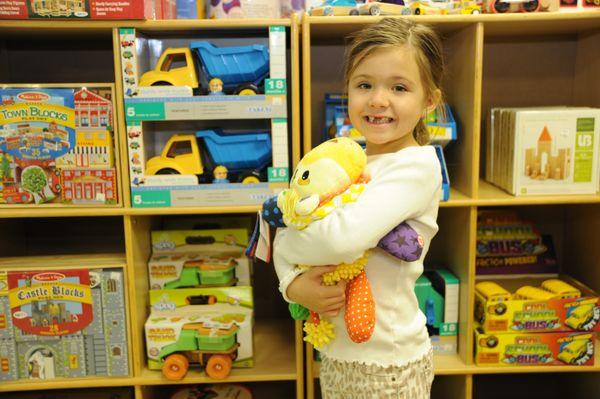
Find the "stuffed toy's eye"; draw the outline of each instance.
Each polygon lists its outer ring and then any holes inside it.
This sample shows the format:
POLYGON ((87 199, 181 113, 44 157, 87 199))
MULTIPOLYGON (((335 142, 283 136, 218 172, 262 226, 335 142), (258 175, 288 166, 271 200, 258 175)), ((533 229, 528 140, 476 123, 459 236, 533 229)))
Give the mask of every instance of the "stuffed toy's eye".
POLYGON ((308 170, 304 172, 302 176, 302 180, 307 180, 309 177, 310 172, 308 170))

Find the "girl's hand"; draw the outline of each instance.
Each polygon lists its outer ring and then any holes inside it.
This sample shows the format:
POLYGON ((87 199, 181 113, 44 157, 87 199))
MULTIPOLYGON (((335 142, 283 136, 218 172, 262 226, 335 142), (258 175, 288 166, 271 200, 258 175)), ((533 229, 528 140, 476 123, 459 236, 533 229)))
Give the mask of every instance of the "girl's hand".
POLYGON ((334 271, 337 266, 319 266, 312 267, 306 272, 297 276, 289 285, 287 291, 287 295, 289 299, 319 314, 331 317, 336 316, 345 304, 345 295, 346 281, 340 281, 336 285, 330 286, 322 285, 322 278, 323 274, 334 271))

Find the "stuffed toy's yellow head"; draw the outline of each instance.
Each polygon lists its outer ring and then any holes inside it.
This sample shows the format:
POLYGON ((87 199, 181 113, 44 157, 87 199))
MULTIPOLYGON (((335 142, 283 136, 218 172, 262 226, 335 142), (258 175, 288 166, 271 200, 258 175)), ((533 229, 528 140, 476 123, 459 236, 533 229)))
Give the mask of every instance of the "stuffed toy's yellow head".
POLYGON ((345 190, 353 184, 358 182, 366 165, 366 156, 361 146, 351 139, 343 137, 329 140, 319 145, 306 154, 299 163, 292 177, 289 190, 285 190, 278 196, 278 205, 282 212, 289 217, 309 215, 322 204, 345 190))

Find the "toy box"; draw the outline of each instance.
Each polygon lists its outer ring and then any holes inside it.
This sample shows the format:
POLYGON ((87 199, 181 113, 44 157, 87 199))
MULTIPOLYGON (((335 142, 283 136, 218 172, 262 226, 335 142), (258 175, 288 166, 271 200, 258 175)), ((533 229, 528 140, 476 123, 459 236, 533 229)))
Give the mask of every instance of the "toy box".
POLYGON ((539 108, 493 108, 487 136, 487 152, 486 179, 501 188, 514 195, 565 194, 595 194, 598 189, 598 161, 600 125, 600 110, 591 108, 543 107, 539 108))
MULTIPOLYGON (((129 362, 127 324, 125 312, 124 278, 122 269, 103 268, 83 269, 59 269, 28 271, 6 271, 0 273, 0 351, 0 380, 29 379, 49 379, 62 377, 105 376, 125 376, 129 374, 129 362)), ((88 264, 100 264, 105 263, 91 260, 88 264)), ((81 258, 81 265, 87 264, 85 258, 81 258)), ((20 258, 21 262, 29 263, 27 259, 20 258)))
POLYGON ((458 316, 459 304, 459 281, 456 276, 446 269, 438 269, 423 272, 425 273, 416 280, 415 291, 419 303, 419 307, 426 317, 428 330, 432 341, 434 353, 438 355, 453 354, 457 353, 458 316))
POLYGON ((540 288, 546 280, 551 280, 547 277, 530 277, 488 280, 478 282, 475 289, 475 320, 479 322, 483 331, 488 333, 507 332, 600 331, 600 307, 597 294, 581 283, 563 274, 560 279, 579 291, 579 296, 560 298, 561 294, 552 294, 540 288), (498 284, 506 293, 502 296, 490 291, 488 281, 498 284), (522 288, 536 295, 529 297, 535 299, 523 299, 528 297, 520 294, 522 288))
POLYGON ((258 205, 284 188, 289 179, 289 159, 286 74, 286 37, 285 26, 271 26, 266 36, 232 38, 212 37, 206 40, 172 37, 157 39, 136 34, 133 29, 120 29, 120 38, 124 85, 132 203, 134 207, 258 205), (226 129, 207 126, 204 130, 150 131, 162 127, 142 122, 172 120, 228 120, 233 119, 266 119, 268 128, 226 129), (173 60, 177 62, 178 68, 169 69, 173 60), (138 72, 148 71, 138 79, 138 72))
POLYGON ((0 204, 16 204, 61 202, 72 205, 113 205, 118 203, 118 170, 115 166, 114 117, 114 88, 110 85, 99 84, 80 88, 50 88, 38 87, 0 88, 0 204))
POLYGON ((595 334, 566 332, 540 333, 484 333, 479 327, 475 332, 475 363, 479 366, 563 366, 567 365, 590 366, 594 365, 595 334))
POLYGON ((281 18, 281 6, 279 0, 210 0, 208 3, 208 16, 212 19, 227 19, 250 18, 281 18))
POLYGON ((252 287, 246 286, 236 287, 179 289, 175 290, 150 290, 151 313, 145 324, 146 343, 148 359, 148 367, 152 370, 162 370, 167 378, 177 380, 184 377, 190 363, 200 364, 211 378, 225 378, 232 367, 250 367, 254 366, 253 353, 253 310, 252 287), (184 362, 175 364, 179 359, 184 362))
POLYGON ((243 285, 251 285, 251 265, 244 253, 245 248, 248 242, 248 232, 244 229, 220 229, 218 230, 193 230, 155 231, 151 232, 153 253, 148 264, 149 269, 150 289, 169 289, 189 287, 201 287, 243 285))
POLYGON ((120 19, 170 19, 175 18, 175 0, 0 0, 0 19, 120 19))
POLYGON ((554 274, 558 273, 558 265, 551 236, 541 234, 531 222, 521 219, 515 212, 503 211, 478 211, 477 240, 476 275, 497 275, 538 274, 547 273, 554 274))

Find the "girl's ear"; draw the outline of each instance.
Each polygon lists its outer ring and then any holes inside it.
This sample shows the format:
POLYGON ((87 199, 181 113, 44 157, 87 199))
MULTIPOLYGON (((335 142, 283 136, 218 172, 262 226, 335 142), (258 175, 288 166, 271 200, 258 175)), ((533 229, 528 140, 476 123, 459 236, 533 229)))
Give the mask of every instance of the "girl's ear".
POLYGON ((431 95, 429 97, 427 103, 427 113, 428 113, 434 110, 439 105, 441 98, 441 90, 439 89, 435 89, 431 95))

